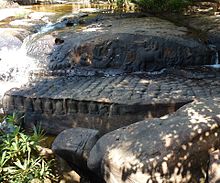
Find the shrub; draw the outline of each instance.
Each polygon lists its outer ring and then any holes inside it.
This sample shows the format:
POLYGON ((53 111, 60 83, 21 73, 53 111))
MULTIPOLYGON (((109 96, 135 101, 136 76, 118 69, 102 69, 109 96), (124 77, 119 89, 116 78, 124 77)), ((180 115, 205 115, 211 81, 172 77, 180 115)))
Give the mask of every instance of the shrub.
POLYGON ((46 158, 40 155, 38 150, 39 144, 43 138, 42 130, 35 128, 33 134, 29 135, 25 134, 21 129, 19 125, 15 124, 16 120, 15 116, 7 116, 1 124, 0 122, 0 182, 13 183, 25 183, 30 182, 34 179, 37 179, 41 181, 47 179, 47 178, 52 179, 54 178, 52 171, 53 160, 46 160, 46 158))
POLYGON ((177 12, 181 11, 187 6, 190 4, 191 4, 192 0, 134 0, 132 1, 140 6, 140 8, 144 9, 148 11, 155 12, 170 11, 174 12, 173 11, 177 12))

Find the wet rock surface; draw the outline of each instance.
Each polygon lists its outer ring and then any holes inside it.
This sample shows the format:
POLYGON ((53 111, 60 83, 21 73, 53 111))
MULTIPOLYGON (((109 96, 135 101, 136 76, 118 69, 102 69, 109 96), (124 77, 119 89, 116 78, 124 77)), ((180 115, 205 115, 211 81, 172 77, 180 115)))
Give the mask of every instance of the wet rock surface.
POLYGON ((220 50, 220 38, 219 33, 220 35, 220 29, 219 25, 220 21, 220 18, 219 14, 214 14, 210 15, 201 15, 193 16, 189 18, 187 23, 189 27, 193 28, 193 29, 201 31, 205 36, 204 38, 211 44, 213 44, 217 46, 218 50, 220 50))
POLYGON ((209 154, 209 149, 218 147, 220 142, 218 137, 220 132, 219 107, 219 101, 209 100, 201 100, 188 104, 181 108, 174 114, 162 119, 155 119, 138 122, 109 133, 100 138, 99 140, 91 151, 88 162, 88 167, 93 171, 105 179, 106 182, 135 182, 139 183, 150 182, 199 182, 205 180, 208 168, 209 154))
POLYGON ((181 40, 177 38, 162 38, 151 36, 130 34, 128 33, 117 33, 115 34, 106 34, 101 37, 94 38, 89 41, 85 42, 70 53, 71 55, 70 61, 71 65, 90 66, 96 68, 115 68, 120 69, 127 72, 144 71, 156 71, 161 69, 166 68, 177 66, 201 65, 209 64, 210 54, 206 47, 199 44, 193 41, 187 41, 181 40), (200 53, 205 53, 204 55, 200 53))

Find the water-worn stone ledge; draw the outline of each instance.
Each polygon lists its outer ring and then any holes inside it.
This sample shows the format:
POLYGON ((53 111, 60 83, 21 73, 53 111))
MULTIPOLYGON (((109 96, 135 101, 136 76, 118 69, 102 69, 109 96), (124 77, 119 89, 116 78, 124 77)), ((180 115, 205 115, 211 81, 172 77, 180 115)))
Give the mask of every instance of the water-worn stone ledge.
POLYGON ((17 111, 25 114, 25 121, 28 126, 41 122, 44 128, 50 133, 56 134, 65 129, 71 127, 82 127, 99 129, 101 133, 105 133, 126 125, 148 118, 157 117, 176 111, 180 107, 196 98, 210 98, 219 97, 220 93, 219 82, 218 78, 196 79, 191 79, 169 75, 165 75, 153 77, 142 77, 142 75, 121 75, 123 76, 101 77, 84 77, 80 76, 70 77, 47 77, 30 83, 19 89, 12 89, 5 94, 3 101, 4 110, 8 113, 17 111))
POLYGON ((72 99, 78 101, 91 101, 107 103, 124 104, 128 105, 135 104, 152 104, 171 103, 175 103, 178 101, 184 101, 191 100, 196 97, 214 97, 219 95, 219 90, 217 86, 219 86, 219 79, 217 78, 192 79, 170 75, 161 76, 147 77, 140 75, 121 75, 123 76, 101 77, 96 76, 90 77, 83 77, 79 76, 71 77, 53 77, 41 78, 41 79, 32 81, 28 84, 18 89, 13 89, 6 93, 8 95, 22 96, 23 97, 30 98, 61 99, 72 99))

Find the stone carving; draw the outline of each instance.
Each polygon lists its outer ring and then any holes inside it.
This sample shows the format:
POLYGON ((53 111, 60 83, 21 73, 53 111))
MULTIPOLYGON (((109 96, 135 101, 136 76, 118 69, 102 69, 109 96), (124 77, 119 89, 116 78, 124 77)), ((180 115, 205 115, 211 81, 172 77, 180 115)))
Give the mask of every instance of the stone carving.
MULTIPOLYGON (((219 101, 214 101, 210 100, 204 100, 196 101, 181 108, 175 113, 163 119, 155 119, 138 122, 131 125, 120 128, 101 137, 91 151, 88 161, 88 167, 96 174, 105 179, 106 182, 113 182, 117 183, 128 182, 142 183, 151 182, 199 182, 206 179, 208 167, 209 155, 209 150, 220 146, 220 142, 218 137, 220 134, 220 120, 218 115, 219 113, 219 101)), ((210 171, 213 173, 217 173, 213 163, 212 162, 210 171)), ((214 179, 218 177, 211 177, 214 179)))
POLYGON ((73 129, 68 129, 63 131, 57 136, 52 145, 52 150, 58 155, 65 160, 70 163, 70 165, 74 166, 80 169, 83 171, 87 170, 87 161, 89 154, 90 151, 98 139, 99 137, 99 133, 97 130, 81 128, 71 128, 73 129))

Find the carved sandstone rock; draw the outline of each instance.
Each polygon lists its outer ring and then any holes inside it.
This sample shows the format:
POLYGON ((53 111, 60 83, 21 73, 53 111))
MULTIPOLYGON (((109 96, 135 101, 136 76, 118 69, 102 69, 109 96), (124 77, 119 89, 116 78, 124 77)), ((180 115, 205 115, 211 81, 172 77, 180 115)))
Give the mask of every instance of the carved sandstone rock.
POLYGON ((168 68, 176 66, 203 65, 210 64, 211 56, 211 52, 203 45, 195 40, 185 39, 185 40, 179 37, 158 37, 154 35, 149 35, 126 33, 109 33, 90 39, 91 40, 86 40, 70 52, 69 61, 72 65, 79 66, 90 66, 96 68, 103 68, 101 69, 114 68, 121 69, 127 72, 140 71, 152 71, 159 70, 163 68, 168 68))
POLYGON ((167 21, 151 17, 140 18, 133 18, 121 19, 111 18, 103 20, 99 19, 91 25, 86 26, 84 31, 74 32, 70 30, 63 33, 52 32, 51 35, 44 35, 39 38, 39 37, 28 46, 28 54, 33 57, 37 58, 46 63, 49 70, 64 70, 73 69, 77 66, 94 68, 99 69, 120 69, 125 72, 142 71, 153 71, 176 66, 203 65, 207 65, 211 63, 211 58, 213 54, 209 48, 204 44, 196 39, 193 39, 187 35, 187 29, 183 27, 178 27, 167 21), (55 35, 65 41, 63 43, 58 45, 54 44, 55 35), (106 26, 110 24, 113 26, 106 26))
POLYGON ((138 122, 109 133, 100 138, 91 151, 88 162, 88 166, 93 172, 98 174, 105 179, 106 182, 116 183, 120 183, 124 182, 128 183, 133 182, 137 183, 156 182, 199 182, 200 180, 205 178, 208 165, 209 155, 208 150, 220 145, 219 134, 220 136, 220 119, 218 114, 220 114, 219 101, 208 100, 196 101, 181 108, 174 114, 165 119, 153 119, 151 120, 138 122))
POLYGON ((63 131, 57 136, 52 145, 52 149, 54 152, 56 154, 65 160, 70 164, 68 165, 74 166, 82 170, 86 170, 87 168, 87 161, 89 154, 90 151, 98 139, 99 137, 99 133, 97 130, 81 128, 72 128, 63 131))

